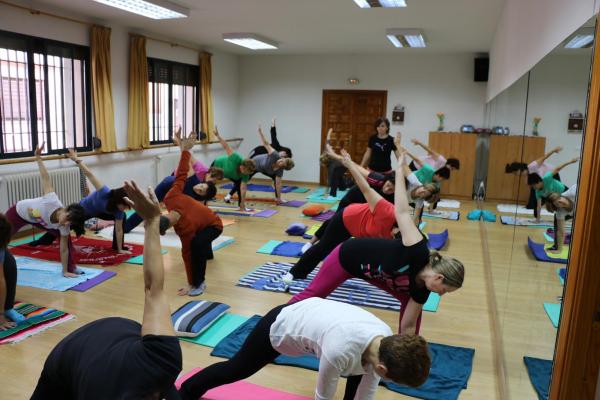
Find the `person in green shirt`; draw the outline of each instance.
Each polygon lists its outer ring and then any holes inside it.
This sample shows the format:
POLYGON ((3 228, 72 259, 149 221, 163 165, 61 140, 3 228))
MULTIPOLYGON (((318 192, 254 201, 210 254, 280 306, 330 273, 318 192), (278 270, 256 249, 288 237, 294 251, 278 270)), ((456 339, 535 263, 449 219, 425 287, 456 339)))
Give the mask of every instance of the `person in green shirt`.
POLYGON ((575 163, 580 159, 576 157, 571 160, 559 165, 552 171, 547 173, 541 178, 536 174, 530 174, 528 177, 528 182, 535 191, 535 194, 537 203, 536 208, 537 212, 535 222, 540 222, 542 201, 552 192, 561 193, 567 190, 567 186, 563 183, 555 179, 554 175, 558 174, 560 170, 569 165, 575 163))
MULTIPOLYGON (((232 181, 234 186, 234 190, 238 193, 238 205, 241 210, 246 210, 245 202, 247 187, 247 183, 250 177, 256 170, 256 165, 253 159, 243 159, 239 153, 233 151, 229 145, 219 134, 217 127, 215 127, 213 133, 223 147, 226 152, 226 155, 219 157, 213 162, 212 166, 222 168, 224 177, 232 181)), ((226 201, 230 200, 229 194, 225 199, 226 201)))

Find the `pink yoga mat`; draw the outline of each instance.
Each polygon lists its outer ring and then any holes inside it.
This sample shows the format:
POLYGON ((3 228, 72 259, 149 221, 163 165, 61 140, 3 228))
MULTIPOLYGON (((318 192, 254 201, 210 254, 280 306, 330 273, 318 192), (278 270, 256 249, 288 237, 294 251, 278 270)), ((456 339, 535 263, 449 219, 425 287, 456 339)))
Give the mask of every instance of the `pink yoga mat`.
MULTIPOLYGON (((272 389, 253 384, 245 381, 239 381, 234 383, 218 387, 209 391, 200 399, 205 400, 266 400, 309 400, 312 398, 297 395, 272 389)), ((196 368, 181 376, 176 382, 176 387, 179 389, 182 383, 203 368, 196 368)))

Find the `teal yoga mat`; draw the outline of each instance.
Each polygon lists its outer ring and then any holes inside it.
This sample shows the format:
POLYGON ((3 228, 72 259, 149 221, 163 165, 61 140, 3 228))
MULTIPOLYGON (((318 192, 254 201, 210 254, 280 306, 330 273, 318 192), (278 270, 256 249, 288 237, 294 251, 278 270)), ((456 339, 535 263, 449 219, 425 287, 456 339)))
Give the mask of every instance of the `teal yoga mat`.
POLYGON ((181 337, 180 340, 209 347, 214 347, 223 339, 249 319, 249 317, 235 314, 226 313, 219 318, 206 330, 195 338, 181 337))
POLYGON ((40 237, 44 235, 44 233, 38 233, 33 236, 28 236, 22 239, 17 240, 9 242, 9 246, 12 247, 17 246, 29 243, 34 240, 36 240, 40 238, 40 237))
POLYGON ((272 254, 272 253, 276 246, 277 246, 282 243, 282 241, 276 240, 269 240, 267 243, 260 247, 257 251, 257 253, 266 254, 272 254))
POLYGON ((561 304, 549 303, 544 303, 544 309, 550 320, 555 328, 557 328, 559 323, 560 315, 561 304))
MULTIPOLYGON (((138 265, 143 265, 143 255, 139 255, 131 258, 124 263, 126 263, 138 265)), ((161 254, 166 254, 168 251, 164 249, 161 249, 161 254)))

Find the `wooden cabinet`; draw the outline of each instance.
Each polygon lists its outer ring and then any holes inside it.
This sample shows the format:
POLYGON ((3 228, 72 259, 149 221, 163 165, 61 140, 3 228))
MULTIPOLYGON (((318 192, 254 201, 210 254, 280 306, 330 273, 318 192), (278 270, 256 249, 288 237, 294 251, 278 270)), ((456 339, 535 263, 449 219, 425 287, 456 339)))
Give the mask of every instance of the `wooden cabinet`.
POLYGON ((473 185, 475 170, 476 147, 477 135, 468 133, 440 132, 429 132, 429 144, 430 148, 448 158, 455 158, 460 160, 460 170, 456 171, 452 171, 450 180, 442 184, 441 194, 443 198, 446 197, 471 198, 473 191, 473 185))
POLYGON ((490 140, 489 157, 486 190, 486 200, 526 203, 528 199, 530 191, 529 186, 527 186, 527 173, 517 174, 507 174, 505 171, 506 165, 515 162, 522 162, 527 164, 534 160, 544 155, 546 138, 544 137, 518 136, 509 136, 491 135, 490 140))

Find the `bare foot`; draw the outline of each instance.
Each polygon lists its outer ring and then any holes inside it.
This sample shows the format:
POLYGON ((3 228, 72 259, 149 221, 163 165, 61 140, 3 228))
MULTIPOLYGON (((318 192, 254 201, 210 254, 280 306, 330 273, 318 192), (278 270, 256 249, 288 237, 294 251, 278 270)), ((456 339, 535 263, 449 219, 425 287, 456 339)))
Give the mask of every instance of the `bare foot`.
POLYGON ((189 293, 190 289, 189 285, 188 287, 182 288, 179 289, 177 294, 179 295, 177 296, 185 296, 189 293))
POLYGON ((75 273, 67 272, 66 272, 62 274, 64 275, 62 276, 69 278, 75 278, 79 277, 79 275, 75 273))

